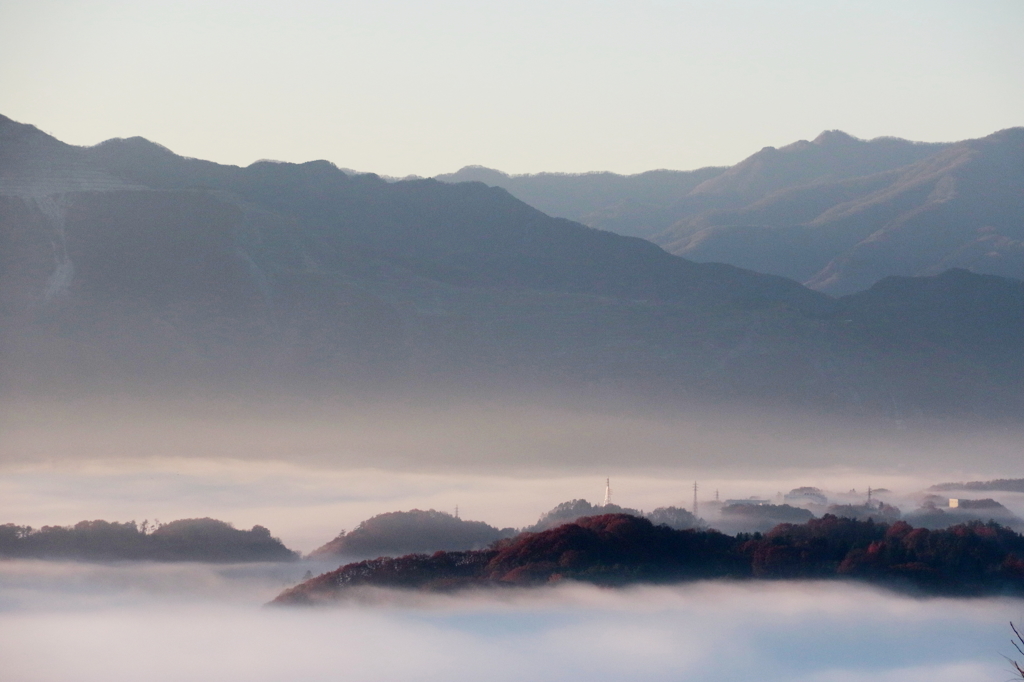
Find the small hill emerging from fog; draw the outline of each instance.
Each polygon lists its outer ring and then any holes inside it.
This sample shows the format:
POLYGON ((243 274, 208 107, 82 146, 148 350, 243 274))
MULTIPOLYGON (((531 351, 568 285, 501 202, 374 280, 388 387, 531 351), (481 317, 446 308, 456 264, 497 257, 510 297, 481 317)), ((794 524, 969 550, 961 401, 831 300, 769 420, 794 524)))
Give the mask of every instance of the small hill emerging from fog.
POLYGON ((1024 531, 1024 521, 1005 506, 993 499, 959 499, 957 508, 940 507, 932 503, 927 503, 919 509, 905 515, 906 521, 920 527, 936 529, 972 521, 993 521, 1007 527, 1024 531))
POLYGON ((720 518, 714 527, 728 533, 747 531, 754 531, 765 532, 783 523, 804 523, 814 518, 814 514, 806 509, 785 504, 778 505, 772 504, 729 504, 722 507, 720 511, 720 518))
POLYGON ((334 539, 310 553, 310 557, 319 559, 340 556, 355 557, 394 556, 404 554, 445 550, 480 549, 514 533, 512 529, 500 530, 480 521, 467 521, 446 513, 433 510, 412 510, 380 514, 362 522, 350 532, 343 531, 334 539))
POLYGON ((678 529, 701 527, 703 523, 686 510, 673 507, 659 508, 645 515, 640 511, 612 505, 593 505, 581 498, 560 504, 542 516, 536 524, 519 531, 512 528, 499 529, 483 522, 465 520, 444 512, 415 510, 384 513, 363 521, 353 531, 342 531, 337 537, 310 553, 309 558, 324 559, 338 557, 363 558, 443 551, 481 549, 522 532, 535 532, 563 525, 584 517, 612 514, 627 514, 635 516, 644 516, 653 522, 678 529))
POLYGON ((782 524, 767 534, 728 536, 714 531, 676 530, 633 516, 614 514, 586 518, 538 533, 524 533, 489 550, 441 553, 371 560, 347 565, 288 589, 275 599, 274 604, 314 604, 335 600, 360 587, 395 588, 442 591, 478 587, 539 586, 570 580, 613 586, 719 578, 744 579, 855 579, 937 595, 1024 594, 1024 537, 995 524, 967 524, 940 531, 914 528, 903 522, 887 525, 828 516, 802 525, 782 524))
POLYGON ((150 532, 133 522, 121 523, 100 520, 80 522, 71 527, 45 526, 39 529, 11 524, 0 525, 0 558, 27 558, 61 560, 106 561, 138 561, 255 562, 296 560, 299 555, 287 548, 264 527, 258 525, 247 531, 237 529, 225 522, 208 518, 178 520, 158 526, 150 532))
POLYGON ((615 514, 624 514, 636 517, 646 518, 656 525, 664 525, 677 530, 702 527, 706 524, 687 510, 672 506, 659 508, 646 514, 638 510, 623 507, 614 504, 594 505, 583 499, 575 499, 558 505, 541 516, 537 523, 524 529, 525 532, 537 532, 550 529, 582 518, 615 514))

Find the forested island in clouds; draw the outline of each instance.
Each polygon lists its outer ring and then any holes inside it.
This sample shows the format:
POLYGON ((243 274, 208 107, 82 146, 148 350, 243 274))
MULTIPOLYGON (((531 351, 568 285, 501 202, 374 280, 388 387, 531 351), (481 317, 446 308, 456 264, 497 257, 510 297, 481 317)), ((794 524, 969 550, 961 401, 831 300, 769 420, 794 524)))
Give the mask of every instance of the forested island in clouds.
POLYGON ((945 492, 961 490, 968 491, 993 491, 1020 492, 1024 493, 1024 479, 1000 479, 991 481, 978 481, 954 483, 944 483, 931 486, 929 490, 937 492, 945 492))
MULTIPOLYGON (((701 502, 701 516, 679 506, 662 506, 648 512, 607 502, 595 505, 581 498, 563 502, 540 514, 537 522, 518 528, 499 528, 482 521, 465 519, 444 511, 416 509, 381 513, 361 521, 351 530, 344 530, 302 558, 320 563, 449 551, 482 550, 499 546, 523 534, 540 533, 590 518, 618 515, 641 519, 659 527, 675 530, 709 531, 738 537, 831 518, 885 525, 904 523, 918 529, 943 530, 956 526, 998 525, 1010 531, 1024 532, 1024 521, 999 501, 989 498, 945 497, 936 493, 972 489, 1011 492, 1003 498, 1012 504, 1019 479, 936 485, 922 491, 897 496, 886 489, 872 490, 874 498, 804 486, 777 495, 778 504, 761 498, 701 502), (895 504, 900 501, 917 506, 904 511, 895 504)), ((168 523, 83 521, 73 525, 36 528, 9 523, 0 525, 0 559, 30 558, 52 560, 107 561, 188 561, 211 562, 287 561, 301 558, 261 525, 242 531, 223 521, 197 517, 168 523)))
POLYGON ((274 604, 315 604, 336 600, 365 587, 448 591, 473 587, 539 586, 570 580, 613 586, 706 579, 852 579, 928 594, 968 595, 1024 593, 1024 537, 995 523, 973 523, 942 530, 915 529, 903 521, 891 525, 826 516, 801 525, 781 524, 767 534, 743 534, 733 537, 709 530, 677 530, 630 515, 612 514, 585 518, 537 533, 525 533, 484 550, 412 555, 353 563, 308 580, 279 594, 274 604))
MULTIPOLYGON (((920 266, 889 271, 871 264, 851 294, 836 299, 783 276, 681 258, 643 239, 626 237, 546 215, 497 187, 432 180, 389 182, 372 175, 350 176, 325 161, 300 164, 261 162, 243 168, 184 158, 141 138, 111 140, 91 148, 74 147, 5 117, 0 120, 0 388, 7 400, 29 395, 195 391, 335 395, 362 391, 456 395, 550 391, 566 395, 717 405, 725 403, 894 420, 921 418, 1020 419, 1024 412, 1024 282, 982 272, 1017 273, 934 254, 960 247, 938 239, 909 240, 900 235, 927 233, 921 221, 932 215, 945 234, 960 233, 942 220, 986 208, 974 222, 979 244, 1011 263, 1020 205, 1013 158, 1019 158, 1020 130, 1003 131, 983 140, 933 147, 890 141, 859 142, 835 135, 758 156, 720 174, 698 172, 663 192, 686 189, 716 211, 734 210, 733 195, 757 204, 794 184, 836 182, 843 197, 862 185, 874 189, 855 208, 808 200, 853 232, 825 223, 756 232, 788 252, 816 252, 817 246, 790 248, 805 235, 848 235, 890 224, 888 198, 915 214, 872 249, 920 266), (913 196, 931 208, 914 213, 913 196), (999 183, 987 176, 1005 167, 999 183)), ((684 238, 707 245, 724 243, 734 226, 699 223, 684 238)), ((824 262, 785 274, 800 280, 824 262)), ((802 220, 821 221, 801 208, 802 220)))
POLYGON ((648 518, 654 523, 680 529, 703 526, 703 522, 688 511, 677 507, 661 507, 645 515, 640 511, 612 504, 594 505, 581 498, 558 505, 541 516, 537 523, 522 529, 507 528, 499 529, 484 522, 466 520, 445 512, 418 509, 383 513, 363 521, 350 531, 343 531, 336 537, 310 553, 309 558, 320 560, 342 557, 347 559, 397 555, 448 550, 481 549, 522 532, 535 532, 559 526, 585 517, 619 513, 648 518))
POLYGON ((237 529, 225 522, 208 518, 179 520, 150 527, 148 523, 140 524, 133 522, 82 521, 72 526, 45 526, 39 529, 11 524, 0 525, 0 559, 29 558, 55 560, 115 561, 259 562, 266 561, 295 561, 300 556, 286 547, 279 539, 272 537, 268 529, 258 525, 247 531, 237 529))
POLYGON ((484 522, 464 520, 450 514, 433 510, 412 510, 380 514, 364 521, 351 531, 342 531, 337 537, 310 553, 311 558, 324 559, 336 556, 364 556, 371 557, 443 550, 458 550, 482 548, 488 546, 502 538, 514 535, 516 531, 512 528, 498 529, 484 522))

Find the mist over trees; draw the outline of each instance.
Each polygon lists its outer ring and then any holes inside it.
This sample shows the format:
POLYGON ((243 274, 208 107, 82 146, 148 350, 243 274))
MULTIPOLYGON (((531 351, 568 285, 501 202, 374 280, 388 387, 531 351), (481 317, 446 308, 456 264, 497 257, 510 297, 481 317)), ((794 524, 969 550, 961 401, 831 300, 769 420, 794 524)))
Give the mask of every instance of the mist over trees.
POLYGON ((1017 492, 1024 492, 1024 479, 1000 479, 989 481, 980 481, 953 483, 944 483, 931 486, 928 490, 936 492, 944 492, 961 490, 970 491, 994 491, 1017 492))
POLYGON ((612 514, 585 518, 537 533, 524 533, 485 550, 426 554, 370 560, 344 566, 286 590, 274 600, 278 604, 309 604, 338 598, 354 587, 410 588, 442 591, 469 587, 536 586, 571 580, 606 585, 666 583, 709 578, 757 579, 842 579, 866 581, 894 588, 933 594, 964 595, 1024 593, 1024 537, 997 524, 973 522, 943 530, 917 529, 902 521, 891 525, 827 516, 800 524, 781 524, 766 534, 741 534, 733 537, 711 530, 676 530, 630 515, 612 514))
POLYGON ((641 511, 613 504, 594 505, 583 499, 575 499, 560 504, 542 515, 536 524, 522 529, 525 532, 536 532, 556 527, 581 518, 611 514, 624 514, 632 516, 646 518, 657 525, 664 525, 676 529, 696 528, 704 525, 702 520, 697 518, 689 511, 674 506, 658 508, 646 514, 641 511))
POLYGON ((311 552, 310 557, 320 559, 337 556, 360 556, 371 557, 443 550, 480 549, 516 532, 511 528, 499 529, 482 522, 464 520, 447 513, 431 510, 415 510, 384 513, 363 521, 352 531, 343 531, 334 539, 311 552))

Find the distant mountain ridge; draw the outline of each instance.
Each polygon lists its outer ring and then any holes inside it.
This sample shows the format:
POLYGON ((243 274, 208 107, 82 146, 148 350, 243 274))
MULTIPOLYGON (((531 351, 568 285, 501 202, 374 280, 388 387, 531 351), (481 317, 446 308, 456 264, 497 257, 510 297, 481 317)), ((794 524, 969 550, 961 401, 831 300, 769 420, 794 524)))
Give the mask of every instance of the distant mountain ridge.
POLYGON ((628 236, 650 237, 649 230, 627 224, 617 225, 618 230, 600 223, 599 214, 617 208, 622 210, 653 211, 670 206, 702 184, 726 171, 726 167, 712 167, 689 171, 655 170, 633 175, 623 175, 607 172, 579 173, 547 173, 511 175, 481 166, 467 166, 454 173, 438 175, 435 179, 445 182, 481 182, 490 186, 501 187, 517 198, 551 216, 565 218, 628 236))
POLYGON ((857 295, 835 299, 784 278, 717 263, 692 263, 647 242, 547 216, 499 188, 425 180, 389 182, 372 175, 349 176, 325 160, 299 164, 260 162, 241 168, 181 157, 143 138, 112 140, 88 149, 66 145, 30 126, 0 118, 0 392, 159 389, 205 386, 306 393, 420 387, 430 392, 554 389, 589 395, 604 393, 661 400, 738 401, 903 418, 919 415, 1024 415, 1024 369, 1020 362, 1024 325, 1024 283, 955 270, 930 278, 890 278, 857 295))
MULTIPOLYGON (((594 227, 651 239, 671 252, 701 262, 723 262, 758 271, 786 276, 833 295, 861 292, 888 275, 917 276, 936 274, 952 267, 1022 279, 1024 271, 1024 128, 1011 128, 980 139, 951 143, 918 143, 892 138, 860 140, 839 131, 826 131, 812 141, 800 141, 777 149, 769 146, 729 169, 706 169, 678 176, 692 180, 698 172, 711 176, 691 187, 680 182, 656 194, 639 189, 647 173, 628 177, 631 188, 590 201, 590 212, 560 213, 594 227)), ((506 177, 489 170, 481 180, 504 187, 532 205, 566 211, 571 205, 545 203, 544 191, 554 191, 554 176, 548 174, 506 177)), ((589 175, 572 176, 577 184, 593 183, 589 175)), ((470 175, 464 171, 441 179, 454 180, 470 175)), ((567 179, 559 179, 560 187, 573 190, 567 179)))
POLYGON ((1024 479, 1000 479, 991 481, 974 481, 970 482, 944 483, 931 486, 928 490, 940 492, 966 490, 973 491, 1003 491, 1024 493, 1024 479))

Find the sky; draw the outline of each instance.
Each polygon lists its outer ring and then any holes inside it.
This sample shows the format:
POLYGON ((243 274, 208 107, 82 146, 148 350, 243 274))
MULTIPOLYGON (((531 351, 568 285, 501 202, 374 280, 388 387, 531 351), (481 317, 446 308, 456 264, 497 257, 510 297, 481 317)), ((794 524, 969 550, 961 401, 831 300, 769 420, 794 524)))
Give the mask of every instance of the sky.
POLYGON ((0 114, 34 125, 66 142, 88 146, 109 138, 141 135, 184 155, 243 165, 262 158, 296 162, 324 158, 344 167, 390 175, 435 175, 475 163, 514 173, 609 170, 623 173, 732 164, 765 146, 781 146, 835 128, 863 138, 889 135, 922 141, 947 141, 976 137, 1024 123, 1024 3, 1015 0, 873 2, 631 1, 559 0, 500 2, 379 0, 372 2, 293 0, 289 2, 234 1, 6 0, 0 4, 0 114))

